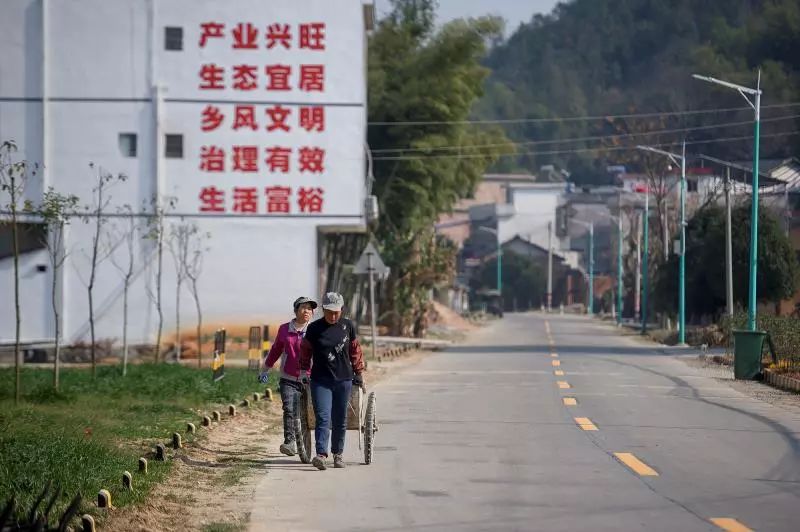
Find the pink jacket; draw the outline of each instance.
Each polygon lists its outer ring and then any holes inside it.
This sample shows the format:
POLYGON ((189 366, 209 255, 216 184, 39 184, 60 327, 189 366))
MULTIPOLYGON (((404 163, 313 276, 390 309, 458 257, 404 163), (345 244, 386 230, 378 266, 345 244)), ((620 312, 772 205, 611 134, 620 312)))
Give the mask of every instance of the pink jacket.
POLYGON ((294 320, 281 325, 278 330, 275 340, 266 358, 265 362, 266 368, 271 368, 279 358, 281 359, 280 370, 280 377, 290 380, 298 381, 301 375, 300 362, 300 346, 305 334, 305 326, 301 331, 296 328, 294 320))

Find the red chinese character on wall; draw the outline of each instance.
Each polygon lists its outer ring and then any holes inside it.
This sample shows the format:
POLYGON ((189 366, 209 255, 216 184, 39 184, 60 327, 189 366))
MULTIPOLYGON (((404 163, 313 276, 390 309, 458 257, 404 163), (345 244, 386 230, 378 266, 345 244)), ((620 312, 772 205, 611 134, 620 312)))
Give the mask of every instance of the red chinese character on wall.
POLYGON ((280 172, 289 173, 291 148, 274 146, 266 149, 267 153, 266 163, 270 172, 280 172))
POLYGON ((200 74, 201 82, 198 88, 205 90, 220 90, 225 88, 223 82, 224 68, 216 65, 217 64, 204 64, 201 68, 200 74))
POLYGON ((325 23, 309 23, 307 24, 300 24, 299 48, 303 49, 320 50, 325 50, 324 38, 325 36, 324 32, 325 28, 325 23))
POLYGON ((314 106, 310 107, 300 107, 300 127, 308 131, 316 131, 320 132, 325 130, 325 118, 324 107, 320 106, 314 106))
POLYGON ((291 67, 287 65, 279 65, 270 65, 266 66, 266 71, 269 81, 267 86, 267 90, 290 90, 289 79, 291 72, 291 67))
POLYGON ((202 122, 201 126, 202 130, 206 132, 215 130, 222 124, 224 117, 219 107, 208 105, 202 112, 202 122))
POLYGON ((324 89, 324 65, 300 65, 300 76, 299 89, 307 92, 316 91, 322 92, 324 89))
POLYGON ((267 126, 267 131, 271 131, 280 130, 289 132, 290 128, 287 121, 291 113, 290 109, 278 105, 272 107, 268 107, 266 110, 270 122, 267 126))
POLYGON ((215 22, 201 23, 201 34, 199 42, 199 47, 204 48, 209 38, 222 38, 223 36, 224 24, 215 22))
POLYGON ((233 171, 250 172, 258 172, 258 155, 259 151, 257 146, 233 146, 233 171))
POLYGON ((275 44, 281 44, 286 49, 290 49, 291 45, 291 36, 289 24, 281 24, 275 23, 268 26, 266 35, 267 39, 267 48, 271 49, 277 45, 275 44))
POLYGON ((292 188, 280 186, 275 186, 273 187, 267 187, 265 190, 267 198, 267 213, 289 213, 290 209, 290 205, 289 200, 292 188))
POLYGON ((225 154, 223 149, 217 146, 202 146, 200 156, 201 158, 200 169, 207 172, 223 172, 225 166, 224 162, 225 154))
POLYGON ((225 212, 224 199, 224 191, 216 188, 214 185, 209 187, 202 187, 199 197, 201 204, 199 208, 200 212, 225 212))
POLYGON ((249 128, 254 131, 258 129, 255 116, 255 107, 252 105, 237 105, 235 108, 235 113, 234 122, 232 126, 233 131, 243 128, 249 128))
POLYGON ((256 187, 234 187, 233 192, 233 212, 242 213, 258 213, 258 191, 256 187))
POLYGON ((257 41, 258 31, 252 23, 239 23, 233 30, 234 43, 233 44, 233 49, 257 49, 258 47, 257 41))
POLYGON ((257 88, 257 67, 254 65, 234 65, 233 81, 234 80, 233 88, 237 90, 253 90, 257 88))
POLYGON ((298 190, 298 205, 300 212, 317 213, 322 212, 324 190, 321 187, 311 188, 300 187, 298 190))
POLYGON ((299 149, 299 171, 301 172, 320 173, 324 171, 324 162, 325 150, 317 147, 303 147, 299 149))

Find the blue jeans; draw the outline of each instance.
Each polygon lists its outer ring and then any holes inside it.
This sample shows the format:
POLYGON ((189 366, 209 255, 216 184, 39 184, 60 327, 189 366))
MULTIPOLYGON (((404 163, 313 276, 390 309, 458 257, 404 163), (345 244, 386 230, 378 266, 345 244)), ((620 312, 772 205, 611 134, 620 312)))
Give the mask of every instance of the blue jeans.
POLYGON ((333 454, 340 454, 344 451, 347 412, 352 386, 352 380, 338 381, 327 381, 311 380, 311 393, 315 416, 316 426, 315 431, 316 453, 322 455, 328 456, 329 431, 332 431, 331 450, 333 454))

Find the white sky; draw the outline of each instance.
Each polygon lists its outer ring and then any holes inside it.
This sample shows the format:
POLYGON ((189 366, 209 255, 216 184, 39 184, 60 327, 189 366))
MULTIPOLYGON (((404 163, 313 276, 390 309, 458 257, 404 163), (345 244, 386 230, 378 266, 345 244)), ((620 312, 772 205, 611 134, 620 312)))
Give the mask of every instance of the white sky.
MULTIPOLYGON (((441 24, 457 18, 477 17, 490 14, 502 16, 506 21, 506 36, 510 35, 517 28, 520 23, 529 21, 535 13, 549 13, 559 0, 438 0, 439 4, 437 22, 441 24)), ((377 11, 379 16, 389 11, 389 0, 375 0, 377 11)))

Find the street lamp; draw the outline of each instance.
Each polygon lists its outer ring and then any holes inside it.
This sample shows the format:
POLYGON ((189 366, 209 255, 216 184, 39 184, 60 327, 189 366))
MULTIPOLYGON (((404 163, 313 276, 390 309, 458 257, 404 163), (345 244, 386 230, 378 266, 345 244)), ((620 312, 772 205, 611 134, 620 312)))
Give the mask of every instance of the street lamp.
POLYGON ((496 284, 497 286, 498 296, 502 297, 502 251, 501 244, 498 231, 494 229, 485 226, 481 226, 477 229, 480 231, 484 231, 496 235, 497 239, 497 279, 496 284))
POLYGON ((637 146, 637 149, 662 155, 667 157, 675 163, 680 165, 681 170, 680 191, 680 242, 679 265, 679 346, 685 346, 685 253, 686 245, 685 240, 686 236, 685 231, 686 224, 685 219, 686 168, 685 140, 682 145, 682 151, 680 155, 655 148, 647 146, 637 146))
POLYGON ((590 241, 589 250, 589 291, 588 312, 589 316, 593 314, 593 301, 594 267, 594 227, 593 222, 584 222, 579 220, 571 219, 569 220, 572 222, 589 228, 590 241))
POLYGON ((606 215, 615 222, 617 226, 618 240, 617 273, 617 293, 616 322, 618 326, 621 326, 622 316, 622 305, 623 275, 622 252, 623 240, 622 229, 622 220, 621 216, 616 216, 610 214, 606 215))
POLYGON ((753 155, 752 188, 751 228, 749 267, 748 327, 750 331, 756 331, 757 259, 758 222, 758 200, 759 162, 760 124, 760 104, 762 92, 760 88, 760 72, 759 70, 757 85, 755 89, 750 88, 724 81, 711 77, 694 74, 694 78, 737 90, 754 110, 754 132, 753 155), (753 95, 753 102, 748 96, 753 95))

